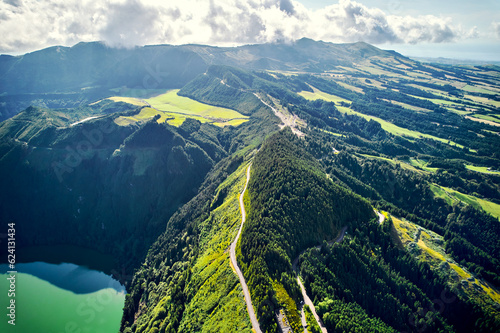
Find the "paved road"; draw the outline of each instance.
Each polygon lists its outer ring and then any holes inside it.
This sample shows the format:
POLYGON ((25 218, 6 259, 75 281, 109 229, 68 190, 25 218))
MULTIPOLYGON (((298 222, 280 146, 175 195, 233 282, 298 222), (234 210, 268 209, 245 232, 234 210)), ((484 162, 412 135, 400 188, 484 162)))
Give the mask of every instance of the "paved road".
POLYGON ((340 243, 343 239, 345 235, 347 228, 347 226, 344 226, 341 230, 341 231, 338 237, 334 240, 328 243, 329 245, 333 245, 335 243, 340 243))
POLYGON ((247 187, 250 177, 250 169, 251 165, 249 165, 247 169, 246 179, 246 183, 244 189, 239 198, 239 202, 242 216, 242 221, 237 235, 234 241, 230 247, 230 259, 232 264, 235 269, 241 284, 244 294, 245 301, 247 306, 247 310, 252 324, 253 330, 257 333, 262 333, 258 322, 256 318, 255 312, 252 304, 250 294, 246 282, 237 262, 235 253, 236 245, 240 236, 244 222, 245 223, 246 218, 246 214, 243 201, 243 197, 247 187))

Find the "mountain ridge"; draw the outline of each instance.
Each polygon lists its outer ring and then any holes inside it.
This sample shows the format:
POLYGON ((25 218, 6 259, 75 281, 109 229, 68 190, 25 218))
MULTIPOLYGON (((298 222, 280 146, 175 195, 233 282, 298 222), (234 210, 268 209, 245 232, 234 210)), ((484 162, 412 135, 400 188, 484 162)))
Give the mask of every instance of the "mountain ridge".
MULTIPOLYGON (((113 68, 113 61, 122 61, 127 58, 140 56, 138 60, 145 60, 149 55, 151 61, 169 61, 168 54, 160 54, 152 55, 147 53, 152 51, 161 52, 166 50, 191 51, 204 59, 206 65, 219 64, 233 65, 250 69, 270 69, 268 68, 257 68, 249 64, 267 58, 280 58, 282 50, 290 51, 295 49, 300 61, 309 62, 314 60, 312 46, 316 52, 319 48, 330 52, 321 54, 329 62, 352 60, 352 54, 360 57, 378 55, 395 55, 399 57, 405 57, 392 51, 385 51, 363 42, 335 44, 303 38, 293 43, 252 44, 233 47, 216 47, 208 45, 199 45, 195 44, 177 45, 163 44, 142 46, 129 49, 108 47, 103 42, 80 42, 71 47, 59 46, 54 46, 18 56, 8 56, 4 59, 0 57, 0 66, 3 70, 0 74, 0 87, 5 91, 23 91, 23 87, 16 86, 14 77, 19 78, 24 69, 33 73, 33 63, 44 61, 46 66, 52 67, 51 62, 56 61, 62 62, 71 61, 69 65, 79 65, 78 71, 70 74, 85 73, 79 84, 73 88, 85 88, 85 84, 95 84, 90 81, 97 70, 109 67, 113 68), (237 56, 240 51, 246 52, 246 56, 253 57, 251 63, 237 56), (85 58, 89 62, 85 63, 81 58, 85 58), (211 50, 218 51, 213 53, 208 52, 211 50), (229 64, 226 60, 232 60, 229 64), (359 51, 357 55, 355 51, 359 51), (76 57, 77 53, 81 53, 76 57)), ((301 65, 291 55, 287 53, 288 61, 296 65, 301 65)), ((40 73, 42 82, 50 79, 49 73, 40 73)), ((287 68, 286 61, 277 59, 282 69, 287 68)), ((54 87, 47 86, 42 92, 54 92, 54 87)), ((25 92, 38 92, 29 87, 24 87, 25 92)), ((29 77, 21 77, 21 81, 30 82, 29 77)), ((36 84, 38 89, 44 85, 36 84)), ((104 76, 108 75, 106 70, 104 76)), ((71 68, 65 69, 71 71, 71 68)))
POLYGON ((393 57, 410 61, 405 57, 392 51, 385 51, 363 42, 348 44, 335 44, 303 38, 292 44, 284 43, 241 45, 237 47, 219 47, 192 44, 180 45, 159 44, 130 48, 111 48, 100 42, 80 42, 71 47, 55 46, 17 56, 1 55, 0 60, 0 121, 9 118, 30 105, 53 108, 78 107, 112 95, 116 90, 125 87, 132 89, 179 89, 198 75, 202 74, 212 65, 227 65, 252 70, 300 71, 314 73, 330 70, 341 65, 349 67, 351 63, 374 57, 393 57))
POLYGON ((21 236, 18 246, 72 244, 92 248, 114 256, 128 290, 120 329, 122 333, 161 332, 252 332, 239 281, 231 266, 229 250, 242 221, 238 199, 245 185, 245 167, 252 161, 251 178, 242 199, 248 215, 235 250, 263 333, 274 333, 280 322, 286 322, 296 333, 308 325, 313 331, 317 321, 305 308, 306 324, 300 318, 302 294, 296 280, 300 278, 322 321, 333 332, 488 332, 500 330, 500 261, 500 148, 498 98, 500 87, 498 71, 486 66, 455 67, 421 63, 362 43, 336 45, 304 39, 295 44, 251 45, 235 48, 154 46, 128 50, 114 50, 106 60, 114 63, 94 77, 95 70, 77 82, 78 60, 97 69, 108 63, 93 63, 96 58, 70 57, 68 50, 49 49, 47 59, 58 67, 60 76, 33 76, 33 82, 24 82, 30 69, 10 88, 19 95, 2 94, 0 101, 23 111, 0 123, 0 218, 14 221, 21 236), (348 228, 340 244, 328 244, 344 226, 348 228), (63 87, 55 93, 25 93, 33 87, 38 91, 63 87), (382 223, 374 213, 374 208, 386 217, 382 223), (96 85, 82 88, 91 78, 96 85))

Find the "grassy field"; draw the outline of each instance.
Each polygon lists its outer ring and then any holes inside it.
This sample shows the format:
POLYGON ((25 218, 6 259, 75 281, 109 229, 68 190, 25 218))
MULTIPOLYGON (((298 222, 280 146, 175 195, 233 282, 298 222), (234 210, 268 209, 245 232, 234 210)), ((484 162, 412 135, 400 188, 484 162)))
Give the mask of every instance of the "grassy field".
POLYGON ((110 99, 114 101, 120 101, 139 106, 150 105, 147 107, 143 108, 139 114, 132 116, 125 117, 125 116, 118 117, 115 121, 118 125, 125 126, 135 122, 146 121, 157 115, 161 115, 157 122, 161 123, 166 122, 171 125, 176 126, 180 126, 186 118, 191 118, 196 119, 203 123, 208 122, 220 127, 229 126, 237 126, 247 121, 248 117, 241 114, 234 110, 210 105, 198 102, 189 98, 177 95, 179 90, 170 90, 163 94, 143 100, 131 97, 111 97, 110 99))
POLYGON ((500 301, 500 294, 486 282, 478 279, 450 257, 446 252, 444 248, 444 240, 442 236, 438 234, 408 221, 399 219, 393 216, 392 219, 397 236, 406 249, 416 255, 418 260, 423 261, 429 264, 433 270, 438 271, 438 274, 447 276, 449 283, 454 284, 463 292, 464 296, 476 299, 476 300, 494 307, 494 303, 500 301))
POLYGON ((409 162, 412 166, 420 168, 426 171, 435 173, 438 169, 438 168, 427 167, 428 163, 429 163, 428 161, 420 160, 417 158, 410 158, 409 162))
POLYGON ((405 103, 392 100, 385 100, 384 98, 384 102, 385 101, 392 103, 392 104, 400 106, 404 108, 419 112, 431 112, 431 110, 415 106, 405 103))
POLYGON ((492 125, 500 125, 500 119, 497 118, 493 116, 489 115, 478 114, 474 114, 474 117, 480 119, 488 121, 492 123, 494 124, 492 125))
POLYGON ((399 161, 383 157, 370 155, 366 154, 359 154, 367 158, 374 159, 376 159, 388 162, 394 165, 398 165, 402 168, 408 170, 416 172, 422 172, 422 171, 417 169, 413 166, 403 161, 399 161))
POLYGON ((321 131, 328 134, 339 137, 345 137, 345 135, 343 134, 333 132, 321 129, 319 130, 321 131))
POLYGON ((141 110, 139 114, 132 116, 121 116, 115 119, 115 123, 121 126, 126 126, 133 123, 139 122, 146 121, 152 118, 156 115, 160 115, 160 117, 157 121, 158 123, 162 123, 166 122, 173 126, 179 127, 183 123, 186 118, 191 118, 196 119, 203 123, 210 121, 206 118, 192 115, 190 116, 185 116, 185 115, 166 112, 159 112, 151 107, 146 107, 141 110))
MULTIPOLYGON (((431 102, 459 115, 468 115, 472 113, 472 111, 465 111, 460 109, 463 105, 461 100, 454 97, 449 96, 441 92, 440 92, 434 94, 450 100, 446 100, 437 98, 433 99, 419 96, 408 95, 416 98, 431 101, 431 102)), ((426 88, 428 89, 420 88, 424 90, 433 92, 433 89, 426 88)))
POLYGON ((368 65, 357 66, 357 68, 361 70, 369 73, 373 75, 384 75, 392 77, 399 77, 400 75, 393 72, 390 72, 383 69, 377 66, 370 63, 369 65, 367 64, 368 65))
POLYGON ((213 122, 212 124, 220 127, 229 126, 239 126, 249 120, 247 119, 232 119, 227 121, 221 122, 213 122))
POLYGON ((299 92, 298 94, 308 100, 314 100, 321 99, 329 102, 333 102, 338 105, 341 101, 342 102, 350 103, 351 101, 344 99, 340 97, 323 92, 311 86, 310 86, 314 91, 315 92, 303 91, 299 92))
POLYGON ((489 105, 496 107, 500 107, 500 101, 494 101, 494 100, 483 97, 470 95, 464 95, 465 98, 468 98, 476 102, 484 104, 489 105))
POLYGON ((465 115, 469 115, 473 112, 472 111, 468 111, 460 110, 456 108, 450 107, 446 107, 446 109, 457 114, 467 116, 465 115))
POLYGON ((462 99, 458 98, 447 93, 443 91, 419 85, 418 83, 414 84, 409 84, 409 86, 428 92, 433 94, 437 96, 438 98, 436 99, 431 99, 418 96, 413 96, 420 99, 426 99, 431 101, 436 104, 440 104, 444 106, 457 105, 461 105, 462 103, 462 99), (450 101, 445 100, 440 98, 444 98, 450 100, 450 101))
POLYGON ((409 96, 423 100, 427 100, 435 104, 443 106, 454 106, 458 104, 456 102, 440 99, 435 99, 427 98, 419 96, 409 95, 409 96))
POLYGON ((432 77, 426 73, 421 71, 415 70, 407 72, 407 76, 408 76, 414 79, 421 80, 425 80, 427 81, 432 79, 432 77))
MULTIPOLYGON (((355 111, 347 107, 337 105, 336 107, 340 112, 350 114, 356 115, 364 118, 367 120, 374 120, 380 123, 382 128, 386 131, 395 135, 404 136, 410 138, 426 138, 435 140, 452 146, 456 146, 460 148, 464 148, 463 146, 452 141, 441 138, 431 135, 415 131, 400 127, 394 124, 377 117, 366 115, 355 111)), ((311 100, 321 99, 337 103, 341 101, 350 102, 350 101, 334 95, 328 94, 314 88, 314 93, 303 91, 298 94, 305 98, 311 100)))
POLYGON ((208 105, 177 94, 179 90, 171 90, 159 96, 150 98, 146 100, 152 107, 160 111, 185 114, 188 115, 197 115, 214 119, 223 119, 246 118, 245 116, 236 111, 230 109, 208 105))
POLYGON ((489 116, 481 115, 475 115, 476 117, 472 117, 467 115, 466 118, 471 120, 474 121, 482 123, 487 124, 494 126, 500 126, 500 121, 499 123, 497 119, 493 120, 495 121, 483 119, 480 118, 486 117, 488 117, 489 116), (476 116, 482 116, 479 118, 476 116))
POLYGON ((132 105, 141 106, 145 106, 148 104, 143 101, 137 98, 129 97, 115 96, 113 97, 107 98, 115 102, 124 102, 132 105))
POLYGON ((380 89, 385 89, 382 82, 376 80, 371 78, 369 79, 363 78, 361 78, 356 81, 360 82, 362 85, 366 85, 376 87, 380 89), (367 81, 368 80, 370 81, 367 81))
POLYGON ((497 93, 493 90, 489 90, 485 88, 488 88, 484 86, 470 85, 467 84, 467 85, 462 88, 462 90, 469 92, 483 93, 486 94, 493 94, 497 93))
POLYGON ((450 188, 440 186, 436 184, 431 185, 431 189, 436 197, 444 198, 450 205, 452 205, 458 202, 462 202, 470 205, 478 209, 482 209, 496 218, 500 218, 500 205, 477 197, 459 192, 450 188))
POLYGON ((359 93, 364 94, 364 92, 362 88, 351 85, 347 83, 341 81, 337 81, 337 83, 345 88, 346 88, 355 92, 359 93))
POLYGON ((482 130, 482 131, 493 134, 498 135, 500 135, 500 134, 499 132, 483 129, 482 130))
POLYGON ((488 168, 487 167, 475 166, 468 164, 466 164, 465 167, 470 170, 483 173, 500 175, 500 171, 496 171, 488 170, 488 168))
POLYGON ((452 141, 441 138, 431 135, 415 131, 400 127, 394 124, 377 117, 367 115, 354 111, 349 108, 345 107, 337 106, 337 109, 341 112, 349 114, 353 114, 364 118, 367 120, 374 120, 380 123, 382 128, 388 132, 396 135, 403 136, 409 138, 426 138, 435 140, 452 146, 456 146, 463 149, 463 146, 452 141))
POLYGON ((445 200, 449 205, 452 205, 457 202, 456 201, 449 193, 437 185, 431 184, 430 187, 431 190, 434 194, 434 196, 445 200))

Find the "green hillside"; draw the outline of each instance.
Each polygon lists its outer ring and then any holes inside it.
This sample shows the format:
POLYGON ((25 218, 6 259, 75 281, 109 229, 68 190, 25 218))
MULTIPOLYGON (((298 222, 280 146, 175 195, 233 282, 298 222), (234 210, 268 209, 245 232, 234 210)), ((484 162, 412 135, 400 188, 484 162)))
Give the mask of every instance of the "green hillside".
MULTIPOLYGON (((294 279, 291 264, 294 258, 305 249, 333 239, 343 226, 353 226, 365 222, 374 217, 373 211, 366 201, 344 189, 333 184, 322 171, 319 165, 301 148, 297 138, 289 131, 283 131, 268 138, 252 163, 252 175, 249 185, 249 209, 248 220, 244 226, 240 246, 240 260, 243 272, 249 282, 253 302, 263 330, 267 332, 275 331, 274 312, 281 307, 285 307, 288 318, 297 317, 289 306, 280 302, 276 285, 282 285, 295 302, 298 300, 298 287, 294 279)), ((301 322, 292 322, 292 328, 298 330, 301 322)))
MULTIPOLYGON (((0 193, 4 205, 1 212, 2 220, 19 220, 19 232, 25 235, 19 242, 19 246, 42 245, 61 243, 75 244, 113 254, 118 262, 126 267, 132 267, 141 261, 149 246, 164 228, 163 222, 194 195, 207 173, 215 163, 227 154, 216 137, 218 128, 205 129, 205 124, 179 129, 166 125, 148 122, 136 127, 117 126, 113 121, 114 115, 104 116, 71 126, 65 117, 59 120, 55 116, 65 113, 32 109, 2 123, 0 129, 3 135, 0 162, 2 184, 12 191, 0 193), (150 187, 153 182, 162 186, 150 187)), ((118 104, 116 111, 122 107, 118 104)))
MULTIPOLYGON (((200 45, 161 45, 122 49, 109 48, 100 43, 81 43, 71 47, 54 47, 25 55, 0 57, 0 111, 0 220, 16 222, 18 249, 70 245, 96 250, 115 259, 109 269, 128 288, 119 332, 125 333, 154 332, 259 332, 275 333, 281 324, 303 333, 305 321, 309 332, 491 332, 500 331, 500 146, 499 113, 500 71, 494 66, 423 63, 364 43, 332 44, 304 38, 293 43, 216 47, 200 45), (231 266, 230 249, 243 219, 238 200, 251 162, 250 178, 244 200, 246 219, 236 248, 237 265, 231 266), (248 290, 254 311, 248 310, 244 295, 248 290), (236 274, 238 266, 244 274, 243 283, 236 274)), ((7 258, 5 247, 0 247, 1 258, 7 258)), ((47 260, 39 250, 36 260, 47 260)))
MULTIPOLYGON (((153 246, 154 251, 150 252, 147 260, 154 266, 142 267, 137 274, 138 283, 145 284, 145 289, 133 288, 127 296, 124 321, 134 319, 134 313, 140 314, 131 327, 135 332, 172 331, 212 332, 216 331, 237 332, 252 332, 241 290, 238 280, 231 267, 227 249, 236 235, 241 218, 239 210, 238 196, 245 182, 245 163, 240 159, 233 159, 225 168, 235 169, 224 181, 217 186, 218 180, 208 188, 216 190, 217 196, 212 202, 210 211, 192 220, 186 216, 193 212, 182 212, 173 219, 187 218, 187 229, 174 231, 172 225, 168 226, 169 232, 163 235, 153 246), (179 241, 185 244, 185 249, 176 250, 179 241)), ((206 198, 199 195, 190 203, 194 209, 200 209, 206 198)))

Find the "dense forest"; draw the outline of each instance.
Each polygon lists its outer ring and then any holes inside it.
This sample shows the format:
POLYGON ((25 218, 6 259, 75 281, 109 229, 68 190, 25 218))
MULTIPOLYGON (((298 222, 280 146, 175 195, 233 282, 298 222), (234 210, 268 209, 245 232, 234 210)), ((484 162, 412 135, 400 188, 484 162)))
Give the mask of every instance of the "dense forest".
POLYGON ((156 46, 126 50, 110 50, 97 42, 35 53, 25 57, 1 57, 1 80, 24 75, 38 57, 58 69, 55 75, 41 71, 32 84, 16 85, 0 96, 0 182, 6 190, 0 193, 0 219, 17 222, 20 247, 65 244, 91 248, 114 257, 127 291, 120 332, 251 332, 254 328, 249 318, 242 287, 230 261, 229 249, 238 232, 242 218, 238 199, 244 188, 247 168, 252 166, 244 201, 247 217, 236 248, 237 260, 246 281, 261 331, 277 333, 280 314, 295 332, 302 332, 302 312, 310 332, 318 332, 323 324, 329 332, 496 332, 500 330, 500 118, 499 114, 500 70, 497 66, 453 66, 423 63, 361 43, 337 45, 303 39, 292 45, 283 44, 229 48, 199 46, 156 46), (152 64, 169 74, 155 86, 141 86, 141 79, 151 74, 136 61, 155 54, 152 64), (223 118, 228 111, 240 114, 234 123, 223 118), (304 306, 301 282, 313 304, 304 306), (163 104, 154 106, 147 96, 157 96, 163 104), (77 65, 86 70, 79 79, 73 69, 77 65), (92 61, 78 55, 83 50, 92 53, 92 61), (82 90, 90 83, 102 89, 82 90), (177 89, 171 100, 162 95, 177 89), (102 72, 102 65, 113 70, 102 72))
POLYGON ((361 225, 354 230, 345 241, 332 247, 324 246, 319 250, 308 250, 300 259, 301 276, 318 302, 318 307, 328 329, 334 332, 361 332, 367 327, 376 332, 404 331, 411 332, 472 332, 489 332, 497 330, 500 324, 494 313, 485 313, 474 303, 460 298, 450 289, 441 276, 399 249, 391 238, 391 231, 394 227, 390 219, 382 225, 373 222, 361 225))
POLYGON ((342 227, 354 225, 364 222, 375 215, 367 202, 361 198, 332 183, 307 153, 300 146, 299 140, 288 130, 274 135, 268 139, 256 156, 252 165, 252 174, 248 189, 248 199, 251 209, 244 227, 240 245, 242 269, 248 281, 252 296, 263 330, 270 332, 275 331, 274 312, 279 306, 273 288, 273 283, 280 282, 292 298, 297 299, 299 294, 292 270, 292 261, 304 249, 319 244, 324 240, 331 241, 342 227))

